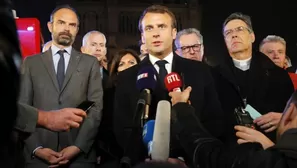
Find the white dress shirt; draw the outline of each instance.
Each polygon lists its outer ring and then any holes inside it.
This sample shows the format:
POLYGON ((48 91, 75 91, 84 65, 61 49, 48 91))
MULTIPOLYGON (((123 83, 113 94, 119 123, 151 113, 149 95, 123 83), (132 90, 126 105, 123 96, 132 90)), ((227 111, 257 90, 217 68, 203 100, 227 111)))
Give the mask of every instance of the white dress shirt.
MULTIPOLYGON (((52 43, 51 47, 53 62, 55 71, 57 74, 57 70, 59 59, 60 61, 60 56, 57 52, 61 50, 61 49, 56 46, 53 44, 52 43)), ((63 49, 67 52, 64 52, 65 68, 65 74, 69 63, 72 47, 73 46, 70 46, 63 49)))
MULTIPOLYGON (((173 55, 173 52, 172 52, 162 60, 167 60, 166 61, 169 63, 165 64, 166 71, 167 69, 168 74, 172 72, 173 55)), ((149 55, 149 59, 152 64, 155 68, 158 73, 159 73, 159 66, 155 63, 158 61, 162 59, 160 59, 150 54, 149 55)))

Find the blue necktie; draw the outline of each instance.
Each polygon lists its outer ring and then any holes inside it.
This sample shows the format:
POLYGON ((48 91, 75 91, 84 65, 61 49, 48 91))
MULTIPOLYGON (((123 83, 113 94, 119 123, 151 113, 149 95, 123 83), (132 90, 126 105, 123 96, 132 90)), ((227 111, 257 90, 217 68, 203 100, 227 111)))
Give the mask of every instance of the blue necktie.
POLYGON ((57 78, 60 89, 62 89, 63 84, 65 76, 65 63, 64 54, 65 50, 61 50, 57 52, 60 56, 60 57, 57 68, 57 78))

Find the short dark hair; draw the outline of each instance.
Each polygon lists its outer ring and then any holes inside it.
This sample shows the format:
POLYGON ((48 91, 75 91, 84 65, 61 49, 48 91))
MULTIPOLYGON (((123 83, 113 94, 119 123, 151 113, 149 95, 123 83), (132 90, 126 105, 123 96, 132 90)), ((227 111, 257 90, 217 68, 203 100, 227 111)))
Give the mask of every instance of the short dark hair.
POLYGON ((253 32, 252 24, 250 16, 243 14, 239 12, 234 12, 236 13, 233 13, 226 18, 223 24, 223 32, 225 27, 230 21, 235 20, 241 20, 246 23, 251 32, 253 32))
POLYGON ((145 9, 140 17, 138 27, 140 32, 142 32, 142 23, 141 23, 143 19, 147 13, 158 13, 163 14, 167 13, 171 18, 172 24, 172 28, 176 28, 177 27, 176 18, 174 14, 169 10, 170 9, 165 6, 159 5, 153 5, 145 9))
POLYGON ((63 4, 65 5, 60 5, 55 8, 51 13, 50 18, 50 22, 52 22, 54 17, 54 14, 61 9, 68 9, 72 11, 76 14, 78 21, 79 23, 79 17, 78 13, 74 8, 67 4, 63 4))

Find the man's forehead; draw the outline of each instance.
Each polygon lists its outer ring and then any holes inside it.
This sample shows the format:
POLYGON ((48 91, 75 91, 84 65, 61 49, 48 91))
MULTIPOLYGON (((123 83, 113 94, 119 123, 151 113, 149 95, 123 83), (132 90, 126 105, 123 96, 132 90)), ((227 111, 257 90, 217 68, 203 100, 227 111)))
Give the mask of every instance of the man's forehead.
POLYGON ((78 21, 78 19, 75 13, 74 11, 73 13, 73 11, 69 9, 64 8, 59 10, 54 14, 54 17, 53 15, 54 20, 60 20, 66 22, 77 23, 78 21))
POLYGON ((285 46, 280 42, 275 41, 273 42, 267 42, 263 44, 263 47, 266 48, 272 49, 276 47, 285 48, 285 46))
POLYGON ((243 20, 237 19, 235 19, 230 21, 225 25, 224 30, 226 30, 233 29, 241 26, 246 27, 247 27, 247 25, 243 20))
POLYGON ((169 14, 167 13, 150 13, 150 12, 146 14, 142 20, 142 23, 144 26, 149 25, 154 25, 163 24, 167 23, 165 24, 171 23, 171 18, 169 14))
POLYGON ((185 34, 181 36, 180 37, 180 43, 183 44, 198 43, 200 43, 200 38, 194 33, 190 33, 192 34, 185 34))
POLYGON ((88 41, 93 42, 105 43, 104 42, 105 40, 103 35, 98 33, 94 33, 90 34, 90 35, 88 39, 88 41))

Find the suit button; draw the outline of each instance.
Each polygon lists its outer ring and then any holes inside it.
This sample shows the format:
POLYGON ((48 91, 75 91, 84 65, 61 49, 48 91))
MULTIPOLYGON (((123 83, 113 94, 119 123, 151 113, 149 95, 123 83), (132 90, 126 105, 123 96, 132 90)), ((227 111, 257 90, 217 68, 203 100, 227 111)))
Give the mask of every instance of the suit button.
POLYGON ((60 104, 58 105, 61 105, 61 101, 57 102, 60 104))

